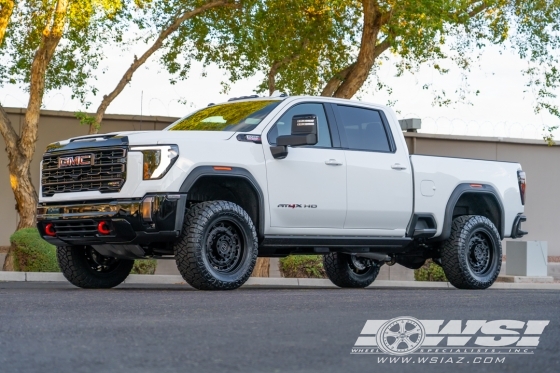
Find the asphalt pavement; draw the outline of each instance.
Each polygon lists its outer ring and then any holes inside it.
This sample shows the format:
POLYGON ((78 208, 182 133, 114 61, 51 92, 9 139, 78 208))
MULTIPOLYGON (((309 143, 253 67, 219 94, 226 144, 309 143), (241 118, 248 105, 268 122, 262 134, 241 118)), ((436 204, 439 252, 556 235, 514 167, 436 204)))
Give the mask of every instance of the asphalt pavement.
MULTIPOLYGON (((0 372, 189 372, 456 372, 560 372, 560 290, 504 290, 462 291, 454 289, 409 289, 403 288, 350 290, 346 289, 268 289, 246 288, 225 292, 204 292, 178 285, 154 285, 126 284, 111 290, 82 290, 65 283, 0 282, 0 372), (478 363, 472 354, 466 354, 463 361, 457 362, 460 355, 430 355, 436 362, 410 362, 379 360, 390 355, 370 354, 352 354, 352 349, 367 320, 387 320, 400 316, 410 316, 420 320, 436 319, 455 320, 551 320, 540 337, 540 344, 529 354, 505 355, 505 360, 492 358, 492 362, 483 363, 492 355, 481 355, 478 363)), ((420 355, 410 354, 415 359, 420 355)))

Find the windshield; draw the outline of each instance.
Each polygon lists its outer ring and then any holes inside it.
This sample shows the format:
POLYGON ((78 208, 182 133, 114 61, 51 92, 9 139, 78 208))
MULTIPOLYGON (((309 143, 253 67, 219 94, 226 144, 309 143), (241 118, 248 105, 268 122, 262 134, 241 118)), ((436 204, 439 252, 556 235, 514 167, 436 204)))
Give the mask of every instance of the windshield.
POLYGON ((196 112, 191 115, 181 119, 171 125, 168 129, 170 131, 189 130, 210 131, 230 131, 234 132, 241 131, 251 131, 282 101, 276 100, 252 100, 247 101, 223 104, 211 106, 196 112))

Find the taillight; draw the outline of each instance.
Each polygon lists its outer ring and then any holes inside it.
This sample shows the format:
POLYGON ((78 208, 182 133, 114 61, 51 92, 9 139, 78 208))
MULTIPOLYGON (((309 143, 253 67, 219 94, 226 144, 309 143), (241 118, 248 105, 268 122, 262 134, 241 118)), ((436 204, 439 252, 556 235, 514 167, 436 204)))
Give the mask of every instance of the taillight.
POLYGON ((526 174, 524 171, 518 170, 517 173, 518 177, 518 181, 521 199, 522 205, 524 205, 525 201, 526 181, 526 174))

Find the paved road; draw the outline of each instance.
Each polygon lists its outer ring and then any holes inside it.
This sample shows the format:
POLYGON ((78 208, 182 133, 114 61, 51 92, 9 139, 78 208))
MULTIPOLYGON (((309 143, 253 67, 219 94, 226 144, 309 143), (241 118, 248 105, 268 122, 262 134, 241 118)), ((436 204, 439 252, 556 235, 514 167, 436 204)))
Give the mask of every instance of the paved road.
POLYGON ((186 372, 417 372, 560 372, 560 291, 511 290, 461 291, 450 289, 377 289, 355 290, 321 289, 244 289, 228 292, 204 292, 186 289, 182 286, 126 285, 110 290, 81 290, 64 283, 0 283, 0 372, 186 372), (508 355, 504 362, 488 364, 402 364, 379 363, 379 355, 350 355, 351 349, 367 319, 387 319, 405 315, 423 319, 478 319, 551 320, 534 355, 508 355))

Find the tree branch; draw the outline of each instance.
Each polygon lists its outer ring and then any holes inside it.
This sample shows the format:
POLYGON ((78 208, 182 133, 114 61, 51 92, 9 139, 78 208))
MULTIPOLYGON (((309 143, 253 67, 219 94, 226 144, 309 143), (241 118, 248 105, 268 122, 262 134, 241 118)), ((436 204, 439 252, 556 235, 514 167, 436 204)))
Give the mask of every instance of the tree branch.
POLYGON ((301 56, 302 51, 306 49, 309 42, 308 38, 303 41, 301 50, 291 55, 286 57, 280 61, 276 61, 272 64, 268 74, 268 80, 269 96, 275 91, 275 78, 278 71, 281 67, 297 59, 301 56))
POLYGON ((133 62, 124 74, 113 91, 108 94, 103 96, 103 99, 96 112, 94 123, 90 125, 89 133, 93 134, 97 133, 106 111, 109 106, 112 102, 124 89, 131 80, 134 73, 140 67, 147 61, 149 57, 162 47, 163 43, 167 37, 178 29, 183 22, 200 14, 210 9, 223 6, 238 7, 239 4, 231 0, 213 0, 193 10, 184 12, 180 17, 174 19, 167 28, 160 32, 158 37, 148 50, 143 53, 139 58, 135 57, 133 62))
POLYGON ((340 85, 346 78, 356 63, 352 63, 342 70, 336 73, 328 82, 321 93, 321 97, 322 96, 332 97, 340 85))
POLYGON ((473 18, 474 17, 485 10, 489 7, 487 4, 483 3, 476 7, 468 13, 469 18, 473 18))
POLYGON ((68 4, 69 0, 58 0, 52 20, 48 20, 43 32, 40 46, 36 52, 33 61, 31 69, 30 86, 30 96, 21 132, 20 142, 19 140, 20 149, 26 158, 31 159, 34 153, 37 136, 40 111, 45 85, 45 77, 47 68, 62 37, 67 17, 68 4))
POLYGON ((0 103, 0 132, 2 135, 6 144, 6 149, 9 154, 13 154, 17 152, 18 147, 17 144, 19 140, 19 136, 14 129, 11 122, 6 113, 2 105, 0 103))

